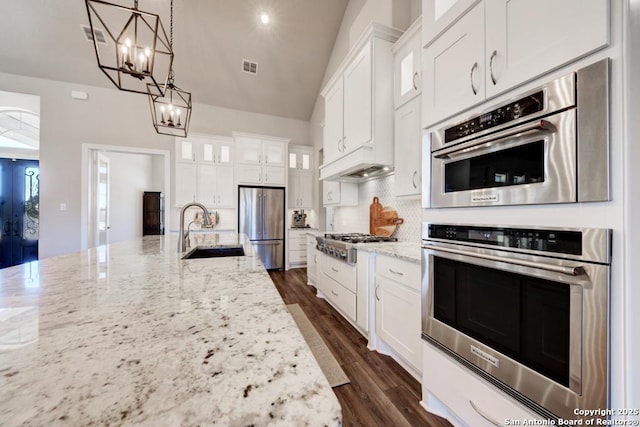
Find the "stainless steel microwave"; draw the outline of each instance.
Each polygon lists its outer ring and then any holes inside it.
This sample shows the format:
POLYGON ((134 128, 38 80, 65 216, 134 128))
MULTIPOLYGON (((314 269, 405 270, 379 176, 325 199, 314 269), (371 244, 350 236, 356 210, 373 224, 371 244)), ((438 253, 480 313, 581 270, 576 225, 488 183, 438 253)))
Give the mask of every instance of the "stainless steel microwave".
POLYGON ((498 105, 485 109, 482 113, 450 123, 431 133, 431 207, 459 207, 497 205, 543 204, 606 201, 610 199, 609 176, 609 62, 607 58, 515 97, 498 105))

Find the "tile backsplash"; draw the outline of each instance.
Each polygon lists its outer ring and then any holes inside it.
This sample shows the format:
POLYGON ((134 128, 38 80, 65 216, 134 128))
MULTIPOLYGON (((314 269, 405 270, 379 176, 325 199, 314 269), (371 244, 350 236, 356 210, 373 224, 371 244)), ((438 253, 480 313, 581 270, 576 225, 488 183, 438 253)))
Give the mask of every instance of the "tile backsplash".
POLYGON ((358 206, 348 207, 339 207, 334 209, 333 217, 334 231, 339 232, 354 232, 369 233, 369 210, 374 196, 378 196, 383 207, 390 207, 395 209, 400 217, 404 219, 404 223, 398 226, 393 237, 397 237, 399 241, 411 241, 420 242, 421 234, 422 211, 420 198, 412 199, 397 199, 393 194, 395 175, 389 176, 374 180, 363 182, 358 185, 358 206))

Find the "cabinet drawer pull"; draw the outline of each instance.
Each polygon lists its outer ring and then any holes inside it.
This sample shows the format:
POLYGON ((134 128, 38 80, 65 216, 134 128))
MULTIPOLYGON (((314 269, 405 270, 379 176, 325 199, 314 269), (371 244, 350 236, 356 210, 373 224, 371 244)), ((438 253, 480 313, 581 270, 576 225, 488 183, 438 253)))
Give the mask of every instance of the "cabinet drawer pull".
POLYGON ((389 271, 394 274, 398 275, 403 276, 403 273, 401 272, 394 271, 393 269, 389 268, 389 271))
POLYGON ((338 141, 338 148, 339 152, 342 152, 341 145, 342 147, 342 141, 340 138, 338 141))
POLYGON ((469 400, 469 402, 472 407, 476 413, 477 413, 483 418, 490 423, 498 427, 503 427, 503 425, 494 420, 485 414, 476 406, 472 400, 469 400))
POLYGON ((339 296, 339 294, 332 290, 331 289, 331 293, 335 296, 339 296))
POLYGON ((417 174, 417 170, 416 172, 415 170, 412 176, 412 184, 415 190, 416 188, 417 190, 417 186, 415 180, 417 174))
POLYGON ((497 81, 494 75, 493 68, 493 63, 494 59, 497 55, 497 51, 495 50, 491 53, 489 65, 490 71, 490 75, 492 82, 494 86, 496 85, 497 81))
POLYGON ((339 272, 339 270, 332 267, 331 266, 331 270, 337 273, 339 272))
POLYGON ((471 68, 470 77, 470 81, 472 90, 474 95, 477 95, 478 91, 479 90, 475 88, 473 80, 474 71, 478 68, 478 64, 476 61, 471 68))
POLYGON ((378 295, 378 292, 379 286, 378 284, 375 288, 374 295, 375 293, 375 297, 377 301, 380 301, 380 299, 378 295))
POLYGON ((415 90, 417 91, 418 89, 418 87, 416 83, 416 79, 418 76, 418 71, 414 72, 414 73, 412 81, 414 89, 415 90))

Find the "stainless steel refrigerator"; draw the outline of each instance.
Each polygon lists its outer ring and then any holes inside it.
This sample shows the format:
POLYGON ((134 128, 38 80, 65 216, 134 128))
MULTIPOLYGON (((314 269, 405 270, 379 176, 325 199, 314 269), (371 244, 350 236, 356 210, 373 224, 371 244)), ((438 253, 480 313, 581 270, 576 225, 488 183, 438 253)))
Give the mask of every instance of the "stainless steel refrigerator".
POLYGON ((239 233, 247 234, 260 258, 267 269, 284 269, 285 204, 285 188, 251 187, 239 186, 238 219, 239 233))

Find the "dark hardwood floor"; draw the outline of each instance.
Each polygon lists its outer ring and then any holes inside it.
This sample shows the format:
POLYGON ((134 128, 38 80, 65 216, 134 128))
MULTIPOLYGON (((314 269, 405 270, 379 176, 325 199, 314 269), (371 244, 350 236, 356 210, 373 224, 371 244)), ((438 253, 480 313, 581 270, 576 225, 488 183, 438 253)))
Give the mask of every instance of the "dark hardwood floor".
POLYGON ((420 384, 391 358, 367 349, 367 340, 325 301, 315 296, 315 288, 306 284, 306 268, 277 272, 270 272, 271 277, 286 304, 298 303, 338 361, 351 382, 333 389, 342 406, 343 426, 410 426, 451 427, 447 421, 429 413, 420 406, 421 392, 420 384))

